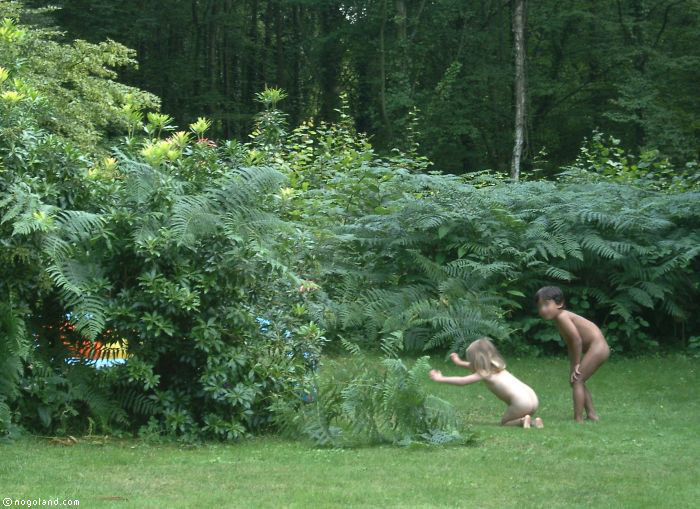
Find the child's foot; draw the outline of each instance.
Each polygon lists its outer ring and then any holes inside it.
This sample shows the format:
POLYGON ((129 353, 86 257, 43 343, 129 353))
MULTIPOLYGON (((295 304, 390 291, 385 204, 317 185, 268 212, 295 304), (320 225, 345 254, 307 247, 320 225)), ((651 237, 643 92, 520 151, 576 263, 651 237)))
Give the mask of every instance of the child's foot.
POLYGON ((580 418, 575 418, 575 422, 579 424, 583 424, 584 422, 583 418, 579 417, 580 418))
POLYGON ((522 418, 522 427, 527 429, 531 428, 531 416, 529 415, 527 415, 522 418))
POLYGON ((599 416, 596 414, 588 414, 587 417, 588 420, 596 422, 600 420, 599 416))
POLYGON ((540 429, 541 429, 544 427, 542 419, 539 417, 538 416, 535 420, 535 428, 540 429))

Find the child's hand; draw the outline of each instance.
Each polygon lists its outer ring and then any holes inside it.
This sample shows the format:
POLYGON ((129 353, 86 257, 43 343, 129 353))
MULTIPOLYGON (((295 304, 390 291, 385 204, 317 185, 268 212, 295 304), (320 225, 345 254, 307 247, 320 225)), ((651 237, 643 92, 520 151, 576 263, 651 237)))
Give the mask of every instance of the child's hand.
POLYGON ((430 379, 434 381, 440 381, 441 377, 442 379, 442 375, 441 371, 437 370, 431 370, 429 374, 430 379))
POLYGON ((460 359, 458 354, 454 352, 450 354, 450 359, 451 359, 453 363, 457 364, 460 359))
POLYGON ((580 364, 576 364, 573 369, 571 373, 570 380, 571 384, 577 381, 581 375, 580 368, 580 364))

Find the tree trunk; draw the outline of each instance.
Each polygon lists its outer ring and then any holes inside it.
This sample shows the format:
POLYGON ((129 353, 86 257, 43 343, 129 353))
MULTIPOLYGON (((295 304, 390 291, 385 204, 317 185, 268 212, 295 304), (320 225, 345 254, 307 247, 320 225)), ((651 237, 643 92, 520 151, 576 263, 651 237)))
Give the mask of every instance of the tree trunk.
POLYGON ((319 117, 324 120, 331 121, 335 118, 335 110, 338 106, 339 86, 339 81, 341 70, 342 49, 339 45, 337 34, 341 22, 338 16, 338 10, 332 6, 323 6, 319 14, 319 23, 320 35, 325 41, 319 54, 319 62, 320 66, 319 81, 321 96, 319 117))
POLYGON ((407 32, 408 18, 406 6, 404 0, 395 0, 396 12, 396 21, 398 29, 398 35, 399 43, 403 45, 406 43, 408 37, 407 32))
POLYGON ((263 22, 264 30, 263 49, 260 64, 260 74, 265 87, 272 86, 274 87, 273 76, 269 72, 271 69, 270 61, 271 63, 272 48, 273 25, 274 19, 273 5, 272 1, 268 0, 267 3, 263 22))
POLYGON ((277 0, 275 7, 275 38, 276 60, 276 86, 280 88, 286 88, 285 73, 284 45, 283 38, 284 28, 283 19, 283 7, 280 0, 277 0))
POLYGON ((290 96, 290 123, 296 125, 300 123, 302 119, 302 95, 303 93, 301 79, 302 53, 301 54, 302 31, 302 5, 291 4, 292 16, 291 47, 292 48, 291 69, 291 74, 289 90, 290 96))
POLYGON ((380 51, 380 108, 382 119, 387 135, 387 139, 391 140, 392 136, 391 127, 387 114, 386 99, 386 67, 385 44, 385 29, 387 13, 386 12, 387 5, 386 7, 387 0, 384 0, 382 4, 382 14, 379 37, 380 51))
POLYGON ((245 94, 243 101, 248 111, 255 111, 257 107, 255 100, 255 93, 260 92, 259 81, 259 33, 258 26, 259 0, 252 0, 250 8, 250 20, 248 42, 250 49, 246 56, 247 60, 247 70, 246 68, 247 80, 245 94))
POLYGON ((515 123, 514 144, 511 165, 511 178, 516 181, 520 178, 522 156, 525 142, 526 108, 526 69, 525 62, 526 58, 525 35, 526 9, 526 0, 514 0, 514 7, 512 17, 512 28, 514 36, 515 71, 515 123))
POLYGON ((217 1, 210 4, 208 15, 208 28, 207 33, 209 76, 209 88, 212 98, 209 102, 208 106, 210 115, 215 115, 217 108, 217 102, 218 78, 219 74, 218 65, 219 61, 217 57, 218 30, 220 21, 218 17, 219 5, 217 1))

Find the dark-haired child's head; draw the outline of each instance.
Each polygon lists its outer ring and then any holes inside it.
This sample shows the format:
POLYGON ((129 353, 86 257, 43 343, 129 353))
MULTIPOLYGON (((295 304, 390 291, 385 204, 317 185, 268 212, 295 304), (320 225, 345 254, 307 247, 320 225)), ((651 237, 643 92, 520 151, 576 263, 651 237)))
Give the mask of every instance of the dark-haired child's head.
POLYGON ((539 313, 541 317, 547 320, 554 319, 561 311, 565 306, 564 294, 560 288, 555 286, 547 286, 539 289, 536 293, 534 299, 539 313))

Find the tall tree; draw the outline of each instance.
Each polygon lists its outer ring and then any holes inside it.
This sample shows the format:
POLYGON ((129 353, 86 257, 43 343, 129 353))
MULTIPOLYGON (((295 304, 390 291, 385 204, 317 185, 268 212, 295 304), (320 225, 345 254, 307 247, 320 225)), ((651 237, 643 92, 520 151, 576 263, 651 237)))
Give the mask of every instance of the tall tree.
POLYGON ((515 103, 514 144, 511 165, 511 177, 514 181, 519 179, 521 171, 521 164, 525 142, 527 93, 526 58, 526 42, 525 38, 526 26, 526 0, 514 0, 512 19, 513 40, 515 65, 515 80, 514 87, 515 95, 514 99, 515 103))

